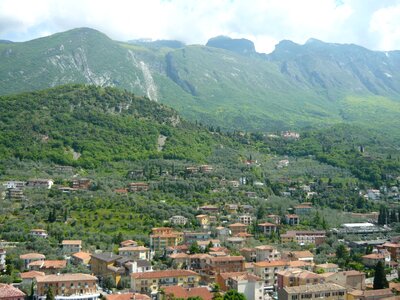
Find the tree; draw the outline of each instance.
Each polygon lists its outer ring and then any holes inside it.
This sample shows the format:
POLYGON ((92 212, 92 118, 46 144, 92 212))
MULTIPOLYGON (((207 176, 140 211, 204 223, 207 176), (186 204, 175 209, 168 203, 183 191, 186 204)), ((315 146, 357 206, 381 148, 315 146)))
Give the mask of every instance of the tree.
POLYGON ((212 300, 222 300, 224 299, 221 293, 219 292, 215 292, 212 298, 212 300))
POLYGON ((200 248, 197 242, 195 242, 197 241, 193 242, 190 246, 189 250, 190 254, 194 254, 199 253, 201 252, 200 248))
POLYGON ((373 284, 373 289, 381 289, 388 288, 389 286, 386 276, 384 267, 384 263, 381 261, 380 261, 376 264, 375 268, 375 272, 373 284))
POLYGON ((48 288, 46 294, 46 300, 55 300, 54 294, 53 293, 52 288, 48 288))
POLYGON ((244 294, 240 293, 235 290, 230 290, 223 296, 223 300, 246 300, 244 294))

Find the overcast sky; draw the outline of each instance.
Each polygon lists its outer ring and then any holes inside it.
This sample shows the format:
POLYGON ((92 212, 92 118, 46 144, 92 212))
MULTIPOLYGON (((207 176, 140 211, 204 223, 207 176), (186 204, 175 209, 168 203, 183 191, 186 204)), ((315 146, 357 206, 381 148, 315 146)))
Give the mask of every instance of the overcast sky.
POLYGON ((271 52, 280 40, 289 39, 302 44, 312 37, 328 42, 353 43, 377 50, 389 50, 400 49, 400 0, 196 0, 115 0, 111 1, 89 0, 0 0, 0 39, 23 41, 78 27, 89 27, 100 30, 113 39, 124 40, 141 38, 164 39, 177 39, 190 44, 204 44, 211 37, 219 35, 248 38, 255 42, 257 52, 271 52))

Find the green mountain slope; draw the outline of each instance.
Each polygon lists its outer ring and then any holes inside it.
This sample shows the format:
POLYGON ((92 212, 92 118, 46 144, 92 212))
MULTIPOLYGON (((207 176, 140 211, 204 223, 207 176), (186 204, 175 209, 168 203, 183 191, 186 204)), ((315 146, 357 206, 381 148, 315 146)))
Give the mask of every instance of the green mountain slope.
POLYGON ((137 97, 130 93, 108 87, 102 88, 93 86, 69 85, 36 92, 0 97, 0 160, 16 157, 22 159, 51 161, 57 163, 91 168, 101 163, 114 161, 137 160, 152 158, 164 158, 187 159, 195 161, 204 161, 211 151, 211 146, 217 142, 207 131, 181 120, 175 111, 162 105, 141 97, 137 97), (166 137, 165 144, 159 149, 159 136, 166 137))
POLYGON ((289 41, 283 41, 277 45, 275 51, 268 55, 256 53, 250 41, 222 38, 211 39, 207 46, 186 46, 175 41, 123 43, 114 41, 97 31, 85 27, 23 43, 0 43, 0 95, 40 89, 68 83, 87 83, 102 86, 115 86, 172 106, 187 118, 220 126, 226 129, 276 130, 314 126, 325 126, 345 122, 375 127, 399 129, 400 125, 396 117, 400 95, 400 51, 376 52, 354 45, 329 44, 312 39, 303 46, 289 41))

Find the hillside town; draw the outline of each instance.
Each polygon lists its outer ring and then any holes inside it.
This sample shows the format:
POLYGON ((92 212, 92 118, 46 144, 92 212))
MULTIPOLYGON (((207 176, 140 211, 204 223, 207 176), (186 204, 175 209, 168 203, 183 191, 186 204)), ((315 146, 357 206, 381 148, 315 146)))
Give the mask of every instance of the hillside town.
MULTIPOLYGON (((0 299, 27 299, 94 300, 99 298, 113 300, 148 299, 236 299, 238 294, 249 300, 277 299, 281 300, 314 299, 318 298, 351 300, 396 299, 400 293, 399 271, 398 262, 400 258, 400 237, 394 233, 389 221, 398 222, 399 214, 384 210, 362 214, 353 213, 348 215, 349 220, 361 219, 365 221, 343 223, 335 228, 328 226, 319 214, 318 200, 322 187, 310 182, 282 185, 282 199, 294 198, 300 191, 303 200, 278 213, 270 208, 263 211, 250 204, 249 199, 260 199, 263 189, 256 180, 249 186, 245 178, 229 179, 222 178, 218 180, 219 189, 226 189, 231 193, 241 193, 243 201, 219 204, 206 204, 197 207, 193 219, 180 215, 172 215, 163 222, 164 226, 151 228, 144 240, 122 239, 128 235, 121 235, 110 248, 94 247, 79 239, 63 239, 49 252, 28 251, 25 241, 0 240, 0 266, 3 276, 15 275, 11 283, 0 283, 0 299)), ((69 196, 79 192, 90 193, 94 182, 87 178, 73 178, 67 187, 50 179, 35 179, 24 182, 13 180, 4 182, 3 199, 19 202, 24 201, 26 193, 35 189, 44 192, 54 190, 69 196)), ((129 182, 125 187, 115 188, 116 195, 144 195, 154 188, 154 182, 144 181, 129 182)), ((186 166, 182 172, 189 182, 201 176, 214 176, 214 167, 210 165, 186 166)), ((398 197, 398 189, 380 190, 359 191, 359 196, 366 201, 379 201, 378 197, 398 197)), ((46 227, 29 229, 29 242, 34 246, 52 238, 46 227)), ((143 178, 143 170, 128 172, 128 178, 143 178)), ((247 167, 260 166, 258 162, 250 159, 241 163, 247 167)), ((285 168, 286 162, 278 161, 276 168, 285 168)), ((49 220, 53 218, 50 211, 49 220)))

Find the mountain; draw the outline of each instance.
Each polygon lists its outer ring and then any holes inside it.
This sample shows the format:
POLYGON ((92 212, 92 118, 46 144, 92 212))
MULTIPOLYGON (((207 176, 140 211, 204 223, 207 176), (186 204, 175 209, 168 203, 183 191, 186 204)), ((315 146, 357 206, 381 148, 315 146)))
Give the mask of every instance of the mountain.
POLYGON ((255 47, 253 42, 247 39, 233 39, 229 37, 225 36, 217 36, 219 37, 210 38, 206 44, 206 46, 224 49, 235 52, 239 54, 252 54, 256 53, 255 47))
POLYGON ((372 51, 359 46, 326 43, 313 39, 302 45, 287 41, 281 41, 270 55, 256 53, 252 41, 222 37, 210 39, 206 46, 196 45, 184 45, 176 41, 136 42, 127 43, 114 41, 98 31, 87 28, 80 28, 23 43, 0 44, 0 94, 4 94, 41 89, 69 83, 85 83, 122 88, 140 95, 146 95, 149 99, 162 102, 174 108, 187 118, 219 126, 225 129, 265 130, 269 131, 286 129, 327 126, 344 122, 375 128, 381 128, 392 134, 400 131, 398 116, 400 112, 400 51, 382 52, 372 51))
POLYGON ((174 110, 163 105, 115 88, 78 85, 67 85, 45 90, 0 97, 0 160, 6 160, 15 157, 19 159, 50 161, 55 163, 92 168, 101 163, 116 161, 132 161, 153 158, 182 159, 197 161, 204 161, 211 151, 211 146, 218 141, 206 130, 182 120, 174 110))

